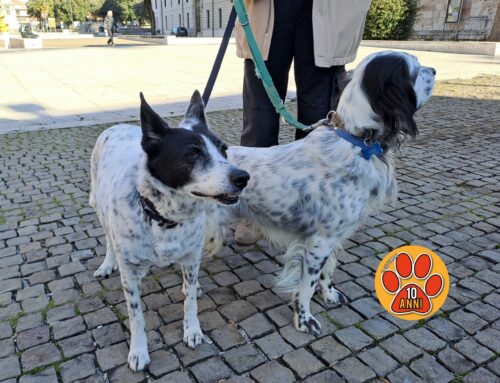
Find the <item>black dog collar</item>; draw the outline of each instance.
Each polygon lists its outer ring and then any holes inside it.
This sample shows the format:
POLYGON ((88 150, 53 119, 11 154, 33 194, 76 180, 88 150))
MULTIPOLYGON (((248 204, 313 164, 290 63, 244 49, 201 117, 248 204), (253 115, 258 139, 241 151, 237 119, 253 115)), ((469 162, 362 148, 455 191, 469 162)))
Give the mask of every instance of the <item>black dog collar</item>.
POLYGON ((163 217, 156 209, 153 203, 148 199, 139 195, 139 202, 141 206, 149 221, 153 220, 158 222, 158 226, 162 227, 165 229, 170 229, 175 227, 180 223, 169 220, 163 217))

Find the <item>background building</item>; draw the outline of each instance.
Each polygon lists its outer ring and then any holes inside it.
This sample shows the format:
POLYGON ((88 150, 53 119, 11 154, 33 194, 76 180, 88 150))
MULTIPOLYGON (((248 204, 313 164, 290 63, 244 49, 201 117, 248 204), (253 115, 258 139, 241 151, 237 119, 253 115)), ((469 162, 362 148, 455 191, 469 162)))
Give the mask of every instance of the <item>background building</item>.
POLYGON ((157 33, 164 34, 171 34, 172 28, 180 26, 187 28, 189 32, 189 36, 199 36, 203 37, 222 36, 226 26, 232 6, 232 3, 228 0, 152 0, 152 5, 155 16, 156 22, 157 33))
POLYGON ((21 24, 25 24, 29 22, 29 17, 28 17, 26 4, 27 0, 0 0, 0 15, 4 17, 4 21, 8 26, 11 31, 17 31, 20 25, 21 24))
POLYGON ((420 0, 420 7, 419 16, 414 26, 414 37, 419 39, 440 40, 442 39, 447 40, 453 39, 466 40, 498 40, 500 10, 499 12, 500 0, 420 0), (452 12, 447 12, 451 3, 452 12), (444 22, 447 21, 453 21, 457 20, 459 22, 444 22))
POLYGON ((219 37, 223 35, 232 7, 232 3, 228 0, 200 0, 201 30, 201 36, 206 37, 219 37))
MULTIPOLYGON (((420 0, 418 17, 414 27, 414 38, 418 39, 441 40, 457 39, 462 40, 498 40, 500 36, 500 0, 420 0), (448 12, 451 3, 452 12, 448 12)), ((219 37, 223 35, 232 6, 232 2, 228 0, 152 0, 156 20, 157 32, 163 34, 170 34, 173 27, 182 26, 187 28, 190 36, 213 37, 219 37)))
POLYGON ((198 4, 200 0, 152 0, 152 5, 155 16, 157 33, 164 34, 170 34, 173 28, 181 26, 187 28, 189 32, 189 36, 197 36, 196 19, 196 12, 199 8, 198 4))

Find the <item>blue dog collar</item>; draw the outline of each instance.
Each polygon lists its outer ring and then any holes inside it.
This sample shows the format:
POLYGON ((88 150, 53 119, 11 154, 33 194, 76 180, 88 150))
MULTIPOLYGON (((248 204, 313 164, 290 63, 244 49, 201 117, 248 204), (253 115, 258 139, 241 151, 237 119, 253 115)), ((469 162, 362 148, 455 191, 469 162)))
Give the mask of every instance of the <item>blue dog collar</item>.
POLYGON ((379 156, 383 155, 383 150, 379 142, 373 142, 368 145, 368 141, 358 137, 354 136, 343 129, 338 128, 334 130, 338 136, 356 146, 360 147, 362 155, 367 161, 373 155, 379 156))

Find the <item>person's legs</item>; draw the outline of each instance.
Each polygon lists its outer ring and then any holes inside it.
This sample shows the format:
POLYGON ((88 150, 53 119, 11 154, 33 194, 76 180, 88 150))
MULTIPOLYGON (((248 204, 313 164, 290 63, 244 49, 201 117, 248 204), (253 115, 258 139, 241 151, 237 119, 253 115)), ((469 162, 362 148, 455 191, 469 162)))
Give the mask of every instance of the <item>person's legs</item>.
MULTIPOLYGON (((256 77, 253 60, 247 58, 244 65, 243 112, 243 130, 241 138, 241 145, 253 147, 269 147, 279 144, 279 116, 268 97, 261 80, 256 77)), ((270 49, 266 66, 281 99, 285 100, 287 89, 289 72, 293 56, 293 35, 295 12, 290 12, 296 6, 288 0, 274 0, 275 17, 274 26, 270 49)), ((248 245, 257 241, 261 237, 260 233, 250 221, 242 220, 236 229, 235 238, 239 244, 248 245)))
POLYGON ((260 79, 257 78, 253 61, 247 58, 244 63, 243 107, 243 129, 241 137, 241 145, 253 147, 266 147, 273 146, 278 144, 279 127, 279 119, 269 99, 260 79))
MULTIPOLYGON (((345 70, 343 66, 324 68, 315 66, 312 20, 312 1, 303 2, 303 17, 297 22, 295 31, 294 60, 294 70, 297 89, 298 113, 298 121, 308 125, 316 122, 325 117, 329 111, 336 107, 338 90, 336 75, 345 70)), ((303 138, 308 134, 301 130, 296 130, 296 139, 303 138)))
MULTIPOLYGON (((241 146, 266 147, 277 145, 279 133, 279 117, 267 94, 261 81, 256 75, 253 60, 247 59, 244 66, 243 107, 243 130, 241 138, 241 146)), ((293 7, 288 0, 274 0, 275 15, 274 26, 269 55, 266 65, 277 91, 283 100, 286 96, 288 81, 288 76, 293 56, 293 12, 290 12, 293 7)))

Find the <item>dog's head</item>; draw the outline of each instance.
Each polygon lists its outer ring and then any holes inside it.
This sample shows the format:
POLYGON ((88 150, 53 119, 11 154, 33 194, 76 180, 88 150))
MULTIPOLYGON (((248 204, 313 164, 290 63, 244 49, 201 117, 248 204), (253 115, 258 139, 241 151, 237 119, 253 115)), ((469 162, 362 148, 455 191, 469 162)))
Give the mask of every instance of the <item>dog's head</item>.
POLYGON ((416 57, 406 53, 392 51, 376 52, 365 58, 354 71, 351 80, 342 93, 337 111, 344 121, 346 129, 355 134, 363 133, 363 130, 373 130, 376 136, 371 138, 379 141, 384 147, 398 147, 406 136, 416 137, 418 130, 414 118, 414 114, 432 94, 436 72, 433 68, 421 66, 416 57))
POLYGON ((143 137, 141 143, 143 149, 147 157, 147 166, 151 175, 168 187, 188 193, 199 198, 209 198, 224 204, 232 204, 237 202, 239 194, 247 184, 249 177, 248 173, 233 166, 226 159, 226 145, 209 130, 205 117, 203 102, 197 90, 193 95, 185 117, 178 128, 171 128, 148 104, 141 92, 141 109, 140 114, 143 137))

